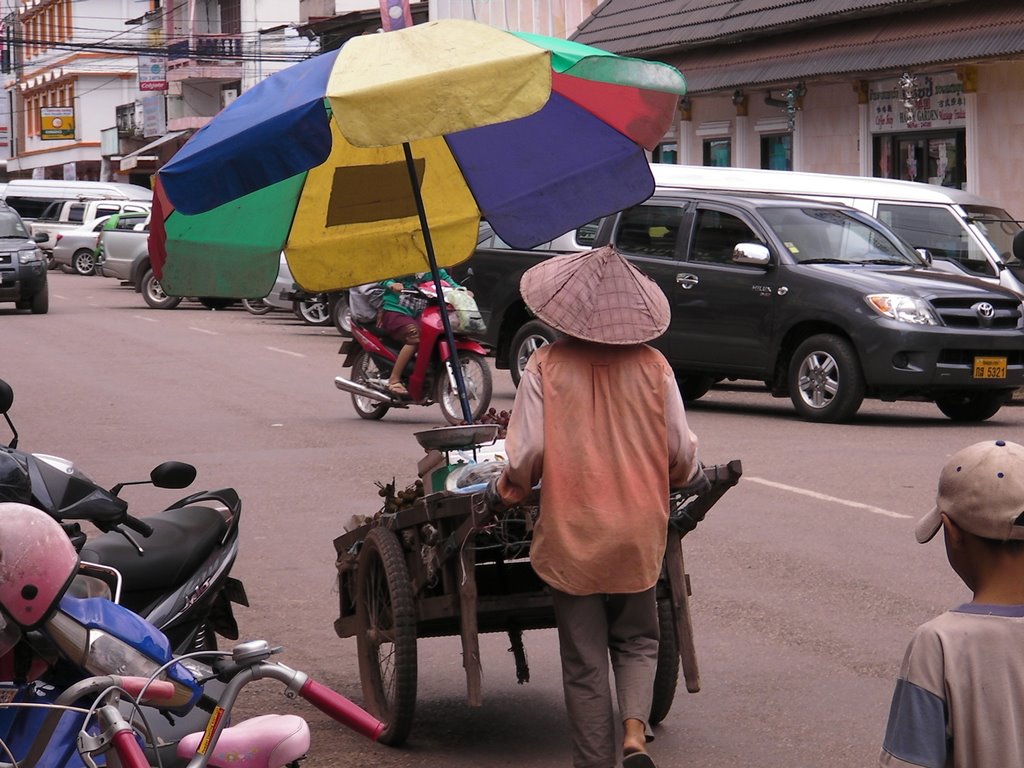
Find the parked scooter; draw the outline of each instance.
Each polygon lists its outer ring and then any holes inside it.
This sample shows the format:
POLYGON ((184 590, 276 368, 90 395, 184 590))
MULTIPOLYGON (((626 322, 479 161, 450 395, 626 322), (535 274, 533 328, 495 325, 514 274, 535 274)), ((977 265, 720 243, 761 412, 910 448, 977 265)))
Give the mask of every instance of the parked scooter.
MULTIPOLYGON (((335 377, 336 388, 352 393, 352 401, 358 416, 370 420, 379 420, 392 408, 406 408, 412 405, 428 406, 438 402, 446 420, 451 424, 463 424, 464 417, 451 363, 451 355, 445 335, 441 311, 452 311, 447 302, 438 299, 433 281, 418 284, 415 290, 402 292, 418 295, 427 303, 420 317, 420 341, 418 351, 404 373, 409 397, 398 396, 388 391, 387 384, 401 345, 390 338, 384 330, 371 324, 361 323, 352 317, 350 332, 353 338, 342 343, 339 353, 347 355, 342 366, 352 368, 351 378, 335 377)), ((455 345, 474 422, 489 408, 492 392, 492 375, 486 360, 486 350, 478 341, 456 330, 455 345)))
POLYGON ((107 491, 66 458, 17 451, 18 436, 9 415, 14 395, 9 385, 0 379, 0 409, 14 436, 7 447, 0 445, 0 500, 23 502, 40 509, 58 521, 84 560, 105 566, 111 592, 120 596, 120 603, 162 629, 177 652, 217 648, 215 633, 232 640, 239 637, 231 603, 249 605, 242 582, 229 576, 238 552, 241 500, 231 488, 193 493, 143 520, 128 513, 128 504, 117 495, 124 486, 149 483, 161 488, 185 488, 196 478, 196 468, 181 462, 165 462, 153 469, 149 480, 120 483, 107 491), (80 523, 90 523, 101 533, 87 536, 80 523))
POLYGON ((103 596, 77 597, 71 593, 82 588, 79 558, 60 526, 42 511, 21 503, 1 503, 0 529, 7 554, 0 576, 0 667, 18 670, 0 696, 0 765, 40 768, 96 768, 96 757, 103 755, 106 764, 147 768, 155 757, 158 765, 228 766, 248 764, 279 768, 296 763, 309 749, 309 729, 304 720, 293 715, 267 715, 230 726, 232 708, 242 687, 256 679, 275 679, 345 725, 375 740, 384 726, 358 706, 303 674, 267 659, 280 650, 261 640, 238 645, 230 652, 206 651, 175 658, 165 637, 153 625, 103 596), (170 736, 161 713, 179 728, 170 736), (189 724, 192 714, 202 715, 197 705, 212 713, 189 724), (135 701, 148 705, 137 710, 135 701))

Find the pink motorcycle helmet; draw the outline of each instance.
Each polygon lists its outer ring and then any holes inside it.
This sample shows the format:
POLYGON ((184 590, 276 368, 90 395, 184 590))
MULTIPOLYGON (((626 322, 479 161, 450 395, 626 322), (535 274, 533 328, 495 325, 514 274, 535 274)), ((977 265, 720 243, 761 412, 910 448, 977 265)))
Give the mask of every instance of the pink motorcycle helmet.
POLYGON ((78 554, 60 525, 47 514, 28 505, 12 502, 0 503, 0 608, 9 619, 24 629, 34 629, 47 619, 76 575, 79 561, 78 554))

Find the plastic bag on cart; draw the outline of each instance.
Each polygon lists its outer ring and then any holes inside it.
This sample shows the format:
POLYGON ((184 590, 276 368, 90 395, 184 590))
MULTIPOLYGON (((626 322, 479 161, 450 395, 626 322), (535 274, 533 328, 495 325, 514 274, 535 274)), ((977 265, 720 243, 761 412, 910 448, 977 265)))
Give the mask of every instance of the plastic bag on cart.
POLYGON ((466 463, 451 471, 445 481, 445 489, 451 492, 461 494, 469 494, 483 492, 491 480, 499 477, 508 462, 501 460, 490 460, 473 463, 466 463))

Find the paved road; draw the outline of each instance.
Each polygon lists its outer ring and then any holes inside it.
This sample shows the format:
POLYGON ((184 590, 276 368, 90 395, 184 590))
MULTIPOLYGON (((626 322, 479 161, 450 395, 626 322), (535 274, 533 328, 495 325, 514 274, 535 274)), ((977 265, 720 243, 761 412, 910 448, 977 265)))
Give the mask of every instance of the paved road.
MULTIPOLYGON (((852 425, 818 426, 796 420, 788 400, 774 400, 754 388, 737 386, 714 391, 689 410, 706 463, 742 458, 745 476, 685 542, 703 690, 695 696, 681 691, 652 748, 663 768, 826 765, 838 768, 871 765, 876 759, 895 671, 913 627, 968 595, 945 564, 941 544, 917 545, 912 538, 914 519, 931 505, 937 473, 948 454, 988 436, 1020 439, 1024 408, 1006 408, 985 425, 955 426, 928 403, 867 403, 852 425)), ((411 433, 441 422, 437 408, 392 412, 379 424, 360 421, 332 379, 341 370, 336 331, 305 326, 284 312, 254 318, 240 309, 210 312, 188 301, 172 312, 149 310, 138 295, 108 279, 51 273, 51 314, 24 315, 0 304, 0 375, 16 389, 14 416, 23 448, 71 457, 103 484, 145 478, 152 466, 170 457, 190 461, 200 469, 196 487, 236 486, 244 500, 243 540, 236 572, 246 583, 253 607, 238 614, 244 638, 264 637, 286 647, 282 659, 360 701, 354 640, 336 638, 332 625, 337 609, 332 542, 350 516, 378 509, 375 480, 413 481, 420 450, 411 433)), ((566 768, 569 764, 553 630, 526 634, 532 681, 519 687, 503 637, 483 638, 484 706, 468 708, 457 639, 420 640, 420 688, 412 740, 402 749, 365 744, 302 704, 293 704, 262 683, 246 701, 248 712, 295 711, 308 716, 314 729, 309 767, 341 765, 566 768)), ((136 514, 169 502, 176 494, 140 486, 124 490, 136 514)), ((509 408, 514 390, 505 372, 497 374, 495 406, 509 408)))

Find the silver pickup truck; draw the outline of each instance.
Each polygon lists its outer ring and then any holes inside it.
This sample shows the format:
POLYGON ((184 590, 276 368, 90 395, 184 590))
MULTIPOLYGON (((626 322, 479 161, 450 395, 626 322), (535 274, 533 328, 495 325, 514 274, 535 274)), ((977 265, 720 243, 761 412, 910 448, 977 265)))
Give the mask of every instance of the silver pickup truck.
POLYGON ((57 233, 71 230, 109 215, 126 212, 139 213, 144 216, 151 210, 151 202, 132 200, 82 199, 84 200, 61 200, 52 202, 40 217, 31 222, 32 235, 44 234, 46 238, 38 241, 48 259, 52 259, 52 253, 57 233))

